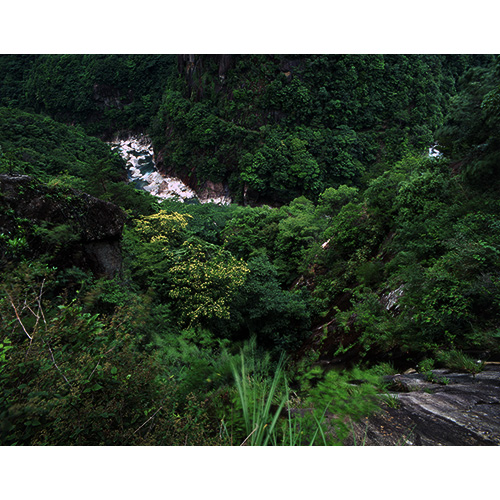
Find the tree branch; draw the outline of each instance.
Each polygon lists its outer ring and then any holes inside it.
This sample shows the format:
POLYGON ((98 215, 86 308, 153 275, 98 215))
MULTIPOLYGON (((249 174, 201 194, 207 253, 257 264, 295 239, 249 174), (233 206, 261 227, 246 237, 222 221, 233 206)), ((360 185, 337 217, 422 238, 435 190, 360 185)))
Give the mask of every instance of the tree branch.
POLYGON ((30 340, 30 345, 33 339, 33 338, 27 331, 23 324, 19 315, 16 307, 13 301, 11 296, 7 293, 10 302, 13 308, 18 321, 21 326, 23 330, 30 340))
POLYGON ((162 408, 162 406, 160 406, 160 408, 147 420, 137 429, 135 430, 133 434, 135 434, 137 432, 153 418, 162 408))

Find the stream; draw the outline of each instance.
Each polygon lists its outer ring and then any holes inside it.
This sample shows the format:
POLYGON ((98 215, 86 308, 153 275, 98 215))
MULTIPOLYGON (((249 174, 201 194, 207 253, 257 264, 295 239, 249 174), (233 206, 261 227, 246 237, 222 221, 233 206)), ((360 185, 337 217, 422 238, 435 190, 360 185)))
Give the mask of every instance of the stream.
POLYGON ((192 189, 177 178, 162 175, 157 169, 155 165, 153 148, 151 139, 147 136, 142 134, 135 136, 130 136, 125 139, 117 139, 109 143, 113 151, 117 151, 126 162, 127 168, 128 181, 137 188, 148 192, 161 200, 166 199, 175 199, 181 202, 187 202, 190 200, 196 200, 202 203, 211 202, 221 204, 228 204, 232 201, 228 198, 209 198, 200 199, 192 189))

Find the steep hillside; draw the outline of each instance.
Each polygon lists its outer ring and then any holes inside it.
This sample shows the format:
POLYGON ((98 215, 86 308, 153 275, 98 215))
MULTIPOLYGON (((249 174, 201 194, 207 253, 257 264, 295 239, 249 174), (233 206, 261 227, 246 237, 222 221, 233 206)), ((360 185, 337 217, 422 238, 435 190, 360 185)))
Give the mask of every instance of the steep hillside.
POLYGON ((175 67, 175 58, 168 55, 74 54, 7 55, 1 54, 0 59, 0 106, 20 108, 26 111, 44 114, 67 124, 80 123, 89 134, 108 138, 121 131, 145 131, 157 110, 161 96, 175 67))
POLYGON ((165 93, 153 129, 153 137, 161 168, 170 173, 176 172, 195 189, 208 181, 226 184, 238 202, 285 203, 302 194, 315 199, 324 189, 345 184, 361 187, 370 178, 410 152, 424 153, 433 143, 435 130, 442 124, 459 77, 471 65, 491 63, 489 56, 373 55, 272 56, 268 55, 196 56, 179 56, 180 78, 165 93))
POLYGON ((352 442, 366 428, 375 443, 384 442, 382 414, 363 424, 383 406, 386 417, 401 416, 390 442, 408 437, 416 423, 420 443, 492 444, 498 437, 482 438, 483 429, 498 433, 493 406, 473 437, 449 418, 470 426, 469 409, 441 403, 459 388, 479 413, 485 404, 474 388, 477 376, 488 404, 496 404, 491 364, 500 359, 500 95, 498 59, 488 56, 379 55, 180 56, 175 78, 165 78, 173 59, 153 56, 0 56, 0 179, 0 443, 6 445, 326 445, 352 442), (128 184, 124 160, 98 137, 136 128, 152 132, 156 160, 164 171, 178 174, 198 190, 231 191, 238 203, 222 205, 159 199, 128 184), (413 382, 436 393, 397 397, 391 391, 413 382), (409 418, 404 405, 438 404, 436 412, 414 411, 409 418), (393 376, 410 368, 420 374, 393 376), (435 140, 439 154, 428 155, 435 140))

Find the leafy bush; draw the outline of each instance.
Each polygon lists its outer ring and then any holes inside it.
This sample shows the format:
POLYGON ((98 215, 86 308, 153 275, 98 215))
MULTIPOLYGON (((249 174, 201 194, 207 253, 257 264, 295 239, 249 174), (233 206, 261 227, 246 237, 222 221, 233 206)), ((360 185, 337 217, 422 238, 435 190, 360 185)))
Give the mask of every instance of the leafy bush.
POLYGON ((165 377, 154 355, 145 353, 140 347, 141 337, 137 335, 145 316, 134 304, 123 307, 107 318, 86 312, 82 304, 76 299, 69 302, 51 303, 44 300, 45 287, 50 284, 49 275, 45 273, 38 277, 29 268, 23 267, 14 275, 4 279, 0 304, 2 327, 6 337, 2 344, 0 372, 1 425, 0 436, 2 444, 53 445, 209 444, 217 442, 217 424, 205 408, 207 403, 194 394, 181 394, 176 380, 165 377))

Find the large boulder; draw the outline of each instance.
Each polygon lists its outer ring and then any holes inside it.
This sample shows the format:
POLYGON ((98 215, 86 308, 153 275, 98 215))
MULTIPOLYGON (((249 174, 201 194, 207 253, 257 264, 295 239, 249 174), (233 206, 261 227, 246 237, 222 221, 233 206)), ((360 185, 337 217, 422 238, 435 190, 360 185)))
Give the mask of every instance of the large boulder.
POLYGON ((32 254, 50 253, 54 264, 60 267, 68 267, 75 266, 90 270, 97 275, 115 276, 120 272, 122 263, 120 243, 126 215, 120 208, 113 204, 73 189, 47 186, 26 175, 0 175, 0 232, 3 236, 0 246, 4 246, 0 255, 9 255, 5 248, 7 240, 22 236, 26 241, 32 254))

